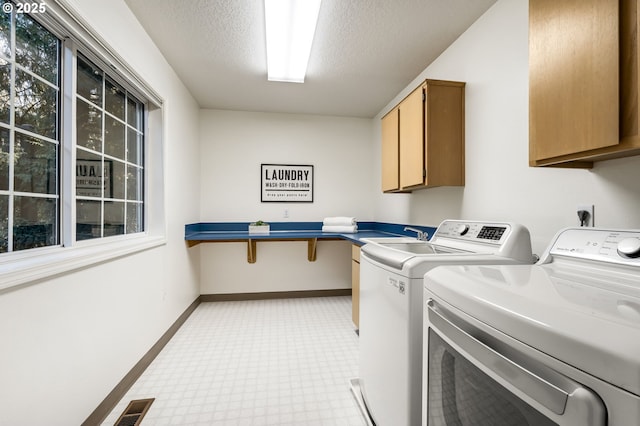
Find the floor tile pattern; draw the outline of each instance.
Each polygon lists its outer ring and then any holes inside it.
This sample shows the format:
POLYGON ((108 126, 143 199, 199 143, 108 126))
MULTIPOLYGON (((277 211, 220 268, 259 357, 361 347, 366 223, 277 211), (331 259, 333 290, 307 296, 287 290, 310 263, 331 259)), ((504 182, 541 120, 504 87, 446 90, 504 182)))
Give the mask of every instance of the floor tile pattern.
POLYGON ((358 376, 358 339, 351 321, 351 297, 346 297, 314 298, 202 303, 198 307, 107 418, 103 425, 113 425, 130 400, 153 397, 157 398, 142 421, 142 425, 282 425, 331 425, 360 426, 366 424, 349 388, 349 380, 358 376))

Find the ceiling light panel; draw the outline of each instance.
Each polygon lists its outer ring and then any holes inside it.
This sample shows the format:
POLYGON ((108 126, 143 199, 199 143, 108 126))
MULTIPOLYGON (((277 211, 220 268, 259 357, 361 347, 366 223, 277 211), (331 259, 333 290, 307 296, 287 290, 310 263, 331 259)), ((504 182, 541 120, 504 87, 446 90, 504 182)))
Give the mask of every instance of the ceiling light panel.
POLYGON ((265 0, 265 16, 266 30, 268 81, 278 81, 304 83, 306 71, 317 23, 321 0, 265 0))

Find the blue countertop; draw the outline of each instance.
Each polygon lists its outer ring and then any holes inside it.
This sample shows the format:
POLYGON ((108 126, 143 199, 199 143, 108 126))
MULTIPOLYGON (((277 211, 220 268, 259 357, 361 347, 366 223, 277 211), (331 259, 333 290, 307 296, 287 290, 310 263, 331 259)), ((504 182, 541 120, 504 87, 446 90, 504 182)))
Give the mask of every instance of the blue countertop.
POLYGON ((372 238, 406 236, 414 237, 417 235, 410 231, 404 231, 404 226, 410 226, 427 232, 430 238, 437 228, 415 225, 410 225, 376 222, 364 222, 358 222, 358 231, 354 233, 335 233, 322 231, 322 222, 270 222, 270 234, 249 234, 248 229, 249 222, 202 222, 185 225, 185 241, 197 242, 234 241, 281 239, 343 239, 358 245, 364 245, 363 238, 372 238))

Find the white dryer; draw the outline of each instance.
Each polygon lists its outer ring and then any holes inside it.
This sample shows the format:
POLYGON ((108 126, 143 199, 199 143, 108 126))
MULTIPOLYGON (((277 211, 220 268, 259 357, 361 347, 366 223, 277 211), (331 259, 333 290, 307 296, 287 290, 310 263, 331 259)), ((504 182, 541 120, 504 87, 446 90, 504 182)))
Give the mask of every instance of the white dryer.
POLYGON ((352 388, 369 420, 379 426, 415 426, 421 422, 422 362, 422 322, 423 278, 425 273, 434 267, 447 264, 500 264, 533 263, 529 231, 524 227, 514 223, 447 220, 442 222, 429 242, 414 240, 410 242, 385 242, 381 239, 368 241, 362 248, 361 255, 360 312, 360 350, 359 379, 352 381, 352 388))
POLYGON ((539 262, 531 266, 445 266, 431 270, 425 276, 423 425, 431 426, 471 425, 512 426, 538 425, 585 426, 619 426, 640 425, 640 231, 585 228, 569 228, 558 233, 539 262))

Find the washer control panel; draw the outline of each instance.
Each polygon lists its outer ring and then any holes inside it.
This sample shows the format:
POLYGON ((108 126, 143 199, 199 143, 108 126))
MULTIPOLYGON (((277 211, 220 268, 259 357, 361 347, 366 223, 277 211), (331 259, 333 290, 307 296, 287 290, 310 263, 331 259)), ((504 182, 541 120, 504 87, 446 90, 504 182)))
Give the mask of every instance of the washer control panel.
POLYGON ((567 256, 607 262, 618 263, 640 266, 640 231, 628 230, 610 230, 591 228, 571 228, 561 231, 558 235, 550 250, 550 254, 554 255, 567 256))
POLYGON ((480 222, 458 221, 449 220, 443 222, 438 228, 433 238, 442 237, 468 241, 489 243, 499 245, 507 238, 510 230, 510 225, 505 223, 490 223, 480 222))

